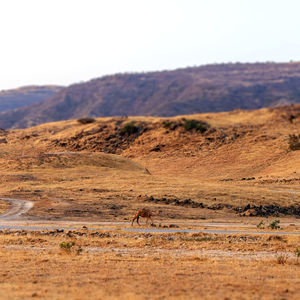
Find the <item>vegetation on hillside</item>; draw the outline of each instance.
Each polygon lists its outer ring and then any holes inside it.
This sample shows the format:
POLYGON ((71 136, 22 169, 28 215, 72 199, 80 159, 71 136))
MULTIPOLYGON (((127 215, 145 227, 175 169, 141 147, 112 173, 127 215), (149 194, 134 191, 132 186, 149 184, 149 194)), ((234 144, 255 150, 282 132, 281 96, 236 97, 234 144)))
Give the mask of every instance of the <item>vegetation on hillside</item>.
POLYGON ((300 134, 296 135, 297 134, 291 134, 293 135, 289 135, 289 149, 293 151, 298 150, 300 150, 300 134))
POLYGON ((209 125, 205 122, 200 121, 192 119, 185 119, 183 124, 183 128, 184 126, 185 130, 190 131, 194 130, 198 131, 202 133, 206 131, 209 127, 209 125))
POLYGON ((121 128, 120 133, 120 135, 130 135, 138 132, 138 127, 131 122, 126 124, 121 128))
POLYGON ((84 124, 89 124, 95 122, 95 119, 94 118, 86 117, 85 118, 81 118, 77 120, 79 122, 77 123, 84 124))
POLYGON ((24 87, 16 89, 0 91, 0 112, 3 111, 11 110, 33 104, 44 100, 51 97, 62 88, 58 86, 27 86, 29 87, 24 87))
POLYGON ((167 116, 184 115, 198 113, 228 111, 236 109, 254 109, 265 107, 284 105, 294 103, 300 103, 300 63, 259 63, 255 64, 221 64, 167 71, 135 74, 119 74, 111 76, 106 76, 83 83, 73 85, 60 91, 47 100, 29 107, 10 112, 0 114, 0 128, 22 128, 46 122, 70 119, 76 119, 84 117, 137 115, 148 116, 167 116))

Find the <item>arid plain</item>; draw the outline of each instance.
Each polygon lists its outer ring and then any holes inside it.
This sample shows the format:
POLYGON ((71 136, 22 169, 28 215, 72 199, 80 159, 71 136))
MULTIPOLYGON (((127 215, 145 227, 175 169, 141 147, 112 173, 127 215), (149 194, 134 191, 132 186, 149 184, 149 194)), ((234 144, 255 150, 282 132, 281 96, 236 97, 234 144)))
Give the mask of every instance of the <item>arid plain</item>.
POLYGON ((1 229, 0 234, 0 252, 1 268, 0 275, 1 299, 20 299, 36 298, 49 299, 167 299, 298 299, 300 294, 299 284, 300 228, 300 152, 297 148, 297 138, 300 133, 300 105, 279 108, 194 115, 169 118, 139 117, 117 117, 67 121, 45 124, 22 130, 0 130, 0 210, 4 215, 15 205, 6 199, 19 199, 31 201, 34 206, 23 214, 2 217, 0 225, 48 226, 54 229, 1 229), (131 226, 131 221, 136 211, 145 206, 155 213, 154 219, 155 227, 143 224, 131 226), (127 230, 140 229, 162 229, 168 232, 137 232, 127 230), (203 232, 174 232, 181 229, 207 231, 203 232), (209 232, 209 229, 229 231, 222 234, 209 232))

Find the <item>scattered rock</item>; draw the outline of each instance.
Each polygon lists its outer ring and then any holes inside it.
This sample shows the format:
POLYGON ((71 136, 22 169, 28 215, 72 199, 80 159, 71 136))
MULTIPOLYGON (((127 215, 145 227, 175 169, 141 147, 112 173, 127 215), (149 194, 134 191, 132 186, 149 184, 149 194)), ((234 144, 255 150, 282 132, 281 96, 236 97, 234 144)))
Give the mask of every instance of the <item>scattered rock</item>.
POLYGON ((179 226, 175 224, 171 224, 170 223, 169 228, 179 228, 179 226))
POLYGON ((161 147, 162 148, 166 145, 159 145, 159 144, 154 147, 155 148, 150 149, 150 152, 157 152, 161 151, 161 147))
POLYGON ((275 205, 271 205, 261 206, 263 205, 258 206, 249 204, 244 207, 238 208, 233 209, 242 216, 259 216, 263 217, 268 216, 279 216, 280 214, 287 215, 293 215, 300 216, 300 206, 297 207, 293 206, 286 207, 282 207, 275 205))
POLYGON ((257 178, 253 177, 251 177, 245 178, 245 177, 240 180, 244 181, 247 180, 247 181, 251 180, 255 180, 257 178))

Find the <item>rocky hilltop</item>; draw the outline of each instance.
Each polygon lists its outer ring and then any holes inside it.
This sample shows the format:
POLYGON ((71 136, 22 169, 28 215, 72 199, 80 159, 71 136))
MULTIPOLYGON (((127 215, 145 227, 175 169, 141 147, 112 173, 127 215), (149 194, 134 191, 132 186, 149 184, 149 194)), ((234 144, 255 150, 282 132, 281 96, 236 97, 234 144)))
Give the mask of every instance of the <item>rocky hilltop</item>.
POLYGON ((228 111, 236 109, 258 109, 264 107, 273 107, 296 103, 300 103, 300 63, 271 63, 241 64, 221 64, 181 69, 170 71, 130 74, 121 74, 106 76, 86 82, 72 85, 60 91, 44 101, 19 109, 0 114, 0 128, 23 128, 47 122, 86 117, 117 116, 172 116, 186 114, 228 111))

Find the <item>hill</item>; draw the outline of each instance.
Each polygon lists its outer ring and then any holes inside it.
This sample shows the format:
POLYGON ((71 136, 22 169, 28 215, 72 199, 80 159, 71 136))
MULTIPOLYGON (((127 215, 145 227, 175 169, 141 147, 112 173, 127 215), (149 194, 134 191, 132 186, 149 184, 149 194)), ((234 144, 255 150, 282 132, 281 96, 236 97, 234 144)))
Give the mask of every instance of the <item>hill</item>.
POLYGON ((273 107, 300 102, 300 63, 271 63, 241 64, 225 64, 211 65, 167 71, 135 74, 119 74, 111 76, 107 76, 64 88, 47 100, 32 105, 28 107, 0 114, 0 128, 23 128, 47 122, 85 117, 116 116, 130 115, 135 116, 173 116, 183 114, 229 111, 236 109, 256 109, 264 107, 273 107))
POLYGON ((87 151, 121 155, 139 161, 150 169, 154 169, 160 173, 168 172, 175 167, 182 173, 188 172, 190 174, 195 171, 202 176, 232 177, 236 178, 262 175, 265 169, 279 175, 283 173, 289 174, 300 169, 299 162, 290 158, 300 155, 300 151, 290 151, 289 144, 289 136, 300 134, 300 104, 277 108, 267 108, 249 111, 237 110, 229 112, 188 115, 167 118, 151 117, 111 117, 91 119, 87 123, 77 120, 48 123, 27 129, 19 130, 0 131, 0 148, 7 162, 8 157, 19 157, 19 152, 29 156, 33 153, 58 153, 65 152, 69 153, 87 151), (170 162, 168 167, 161 169, 162 162, 170 162), (289 168, 285 167, 287 159, 291 159, 289 168), (183 165, 177 165, 172 162, 180 160, 183 165), (281 168, 276 165, 280 162, 285 166, 281 168))
POLYGON ((0 187, 2 197, 28 199, 36 202, 31 212, 31 217, 46 218, 73 218, 87 217, 92 220, 128 219, 139 206, 152 206, 163 211, 166 219, 178 219, 222 218, 229 215, 234 218, 239 212, 260 216, 285 214, 300 215, 299 201, 300 163, 300 104, 289 106, 248 111, 237 110, 229 112, 189 115, 166 118, 150 117, 114 117, 98 118, 87 123, 74 120, 49 123, 26 129, 0 131, 0 187), (289 137, 298 137, 298 143, 289 137), (298 146, 291 148, 291 143, 298 146))
POLYGON ((28 86, 22 87, 17 89, 5 90, 0 91, 0 112, 4 111, 11 110, 33 104, 44 100, 50 97, 62 88, 59 86, 28 86))

